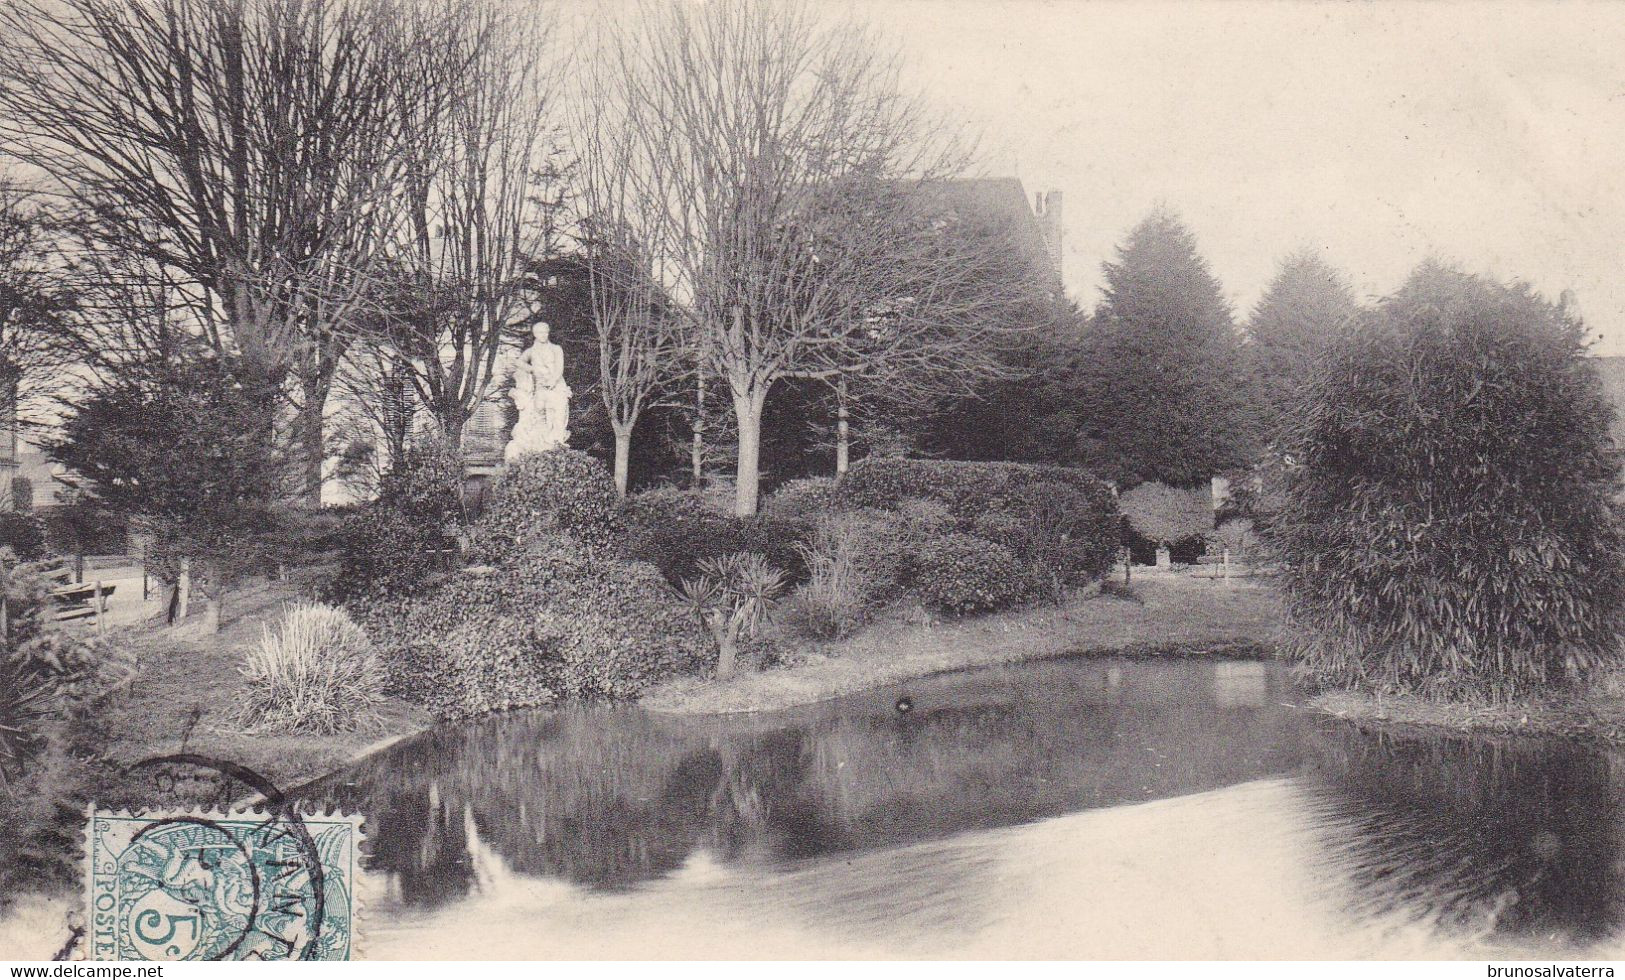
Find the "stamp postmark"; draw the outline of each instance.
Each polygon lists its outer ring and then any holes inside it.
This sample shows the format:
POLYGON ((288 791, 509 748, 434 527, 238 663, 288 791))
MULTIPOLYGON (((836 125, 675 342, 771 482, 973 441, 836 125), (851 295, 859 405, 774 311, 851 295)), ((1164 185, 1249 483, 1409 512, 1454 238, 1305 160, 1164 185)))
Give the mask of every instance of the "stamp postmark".
POLYGON ((353 956, 356 910, 354 891, 360 859, 361 819, 353 816, 301 815, 289 807, 263 813, 210 811, 134 814, 90 809, 88 819, 85 861, 85 957, 94 960, 345 960, 353 956))

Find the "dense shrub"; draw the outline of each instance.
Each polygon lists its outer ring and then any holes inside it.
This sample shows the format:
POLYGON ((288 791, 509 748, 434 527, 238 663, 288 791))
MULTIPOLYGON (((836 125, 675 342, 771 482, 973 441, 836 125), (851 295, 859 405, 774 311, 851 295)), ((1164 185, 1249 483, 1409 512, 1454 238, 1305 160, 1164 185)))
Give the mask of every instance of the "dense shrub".
POLYGON ((1015 604, 1022 599, 1026 586, 1022 567, 1010 550, 1001 545, 968 534, 954 532, 944 536, 918 542, 911 558, 911 589, 926 607, 941 612, 960 614, 991 612, 1015 604))
POLYGON ((377 708, 382 699, 382 672, 373 644, 365 632, 341 609, 321 604, 300 604, 289 607, 274 625, 265 626, 259 644, 248 651, 242 668, 241 721, 250 730, 329 734, 377 723, 377 708))
POLYGON ((525 454, 510 463, 494 485, 472 536, 472 551, 476 561, 499 562, 525 551, 530 540, 564 534, 590 547, 615 547, 622 537, 623 521, 613 479, 602 463, 583 452, 560 447, 546 452, 525 454))
POLYGON ((44 557, 46 550, 46 528, 43 520, 32 513, 17 511, 0 511, 0 548, 9 548, 18 560, 33 561, 44 557))
POLYGON ((495 568, 465 569, 417 600, 399 600, 370 606, 366 618, 400 694, 425 704, 442 717, 461 717, 583 696, 633 697, 651 683, 682 673, 695 672, 709 661, 707 646, 694 620, 686 613, 656 569, 561 535, 531 535, 526 548, 495 568))
POLYGON ((338 570, 322 594, 329 601, 350 604, 380 595, 407 595, 417 591, 456 564, 456 540, 448 537, 444 524, 411 516, 378 502, 363 507, 344 519, 335 536, 339 555, 338 570))
POLYGON ((624 543, 629 557, 655 565, 672 585, 696 575, 703 561, 741 552, 760 554, 772 565, 784 571, 793 583, 805 581, 808 569, 798 547, 811 535, 811 522, 797 518, 763 515, 742 519, 714 510, 695 494, 676 491, 660 491, 631 497, 626 508, 628 527, 624 543))
POLYGON ((1082 471, 1062 467, 1007 463, 976 463, 923 460, 868 459, 856 464, 835 493, 842 506, 892 509, 906 517, 903 540, 924 540, 954 531, 995 542, 1007 550, 1017 563, 1023 592, 1043 594, 1058 600, 1066 588, 1087 584, 1103 575, 1112 563, 1121 536, 1116 503, 1108 487, 1082 471))
POLYGON ((400 513, 429 522, 464 522, 462 495, 464 478, 462 454, 447 443, 436 441, 414 447, 401 467, 383 477, 378 498, 380 503, 400 513))
POLYGON ((836 480, 828 477, 808 477, 787 482, 774 491, 763 503, 762 512, 773 516, 809 519, 836 508, 838 496, 836 480))
POLYGON ((440 444, 429 444, 415 450, 399 470, 385 478, 378 499, 339 517, 334 527, 327 521, 313 522, 301 540, 287 543, 313 549, 331 547, 338 555, 337 569, 330 584, 320 592, 329 601, 353 604, 374 596, 412 593, 459 562, 456 533, 464 521, 461 498, 462 464, 456 452, 440 444))
POLYGON ((1426 265, 1398 293, 1361 318, 1332 350, 1313 383, 1289 455, 1295 462, 1269 533, 1283 565, 1294 651, 1309 675, 1327 684, 1384 691, 1413 690, 1437 696, 1510 698, 1617 661, 1625 610, 1625 543, 1617 513, 1618 465, 1608 434, 1612 410, 1586 357, 1582 324, 1522 286, 1510 287, 1426 265))
POLYGON ((1106 488, 1056 482, 1032 484, 1021 496, 1003 497, 995 507, 978 516, 973 523, 974 534, 1007 547, 1023 567, 1033 590, 1059 603, 1066 589, 1088 584, 1102 577, 1110 569, 1117 551, 1117 539, 1110 531, 1118 525, 1116 506, 1106 488))
POLYGON ((985 511, 1028 498, 1037 486, 1064 484, 1089 492, 1110 493, 1104 484, 1084 471, 1065 467, 1014 463, 870 458, 856 462, 839 486, 836 496, 843 506, 895 509, 907 498, 934 499, 946 504, 956 521, 969 521, 985 511))

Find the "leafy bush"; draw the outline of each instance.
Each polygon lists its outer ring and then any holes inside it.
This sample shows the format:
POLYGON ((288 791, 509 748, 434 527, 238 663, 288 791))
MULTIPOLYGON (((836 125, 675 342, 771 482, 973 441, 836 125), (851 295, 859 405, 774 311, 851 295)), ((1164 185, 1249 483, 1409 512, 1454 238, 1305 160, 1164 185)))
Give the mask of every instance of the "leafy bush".
POLYGON ((1625 625, 1625 542, 1618 515, 1619 466, 1608 435, 1612 410, 1586 357, 1583 326, 1523 286, 1507 287, 1436 266, 1423 266, 1397 294, 1360 318, 1330 352, 1307 394, 1307 408, 1288 453, 1297 465, 1288 473, 1284 503, 1268 530, 1283 567, 1294 653, 1310 676, 1325 684, 1383 691, 1412 690, 1435 696, 1510 699, 1552 683, 1581 678, 1618 660, 1620 632, 1625 625))
POLYGON ((21 778, 32 759, 47 748, 46 725, 53 719, 66 717, 82 722, 112 689, 130 678, 134 669, 128 653, 115 648, 107 638, 80 630, 68 630, 52 621, 47 566, 39 563, 16 563, 10 554, 0 550, 0 585, 4 591, 8 627, 0 644, 0 792, 21 778))
POLYGON ((1084 471, 1070 468, 1017 463, 867 458, 854 464, 836 493, 842 506, 896 509, 907 498, 933 499, 947 505, 955 520, 964 526, 982 512, 1028 498, 1037 486, 1063 484, 1091 492, 1109 492, 1105 485, 1084 471))
POLYGON ((43 520, 31 513, 16 511, 0 511, 0 548, 9 548, 18 560, 34 561, 44 557, 46 550, 46 528, 43 520))
POLYGON ((778 517, 810 519, 818 514, 834 510, 837 504, 838 496, 836 480, 828 477, 809 477, 786 482, 774 491, 763 503, 763 513, 778 517))
POLYGON ((693 493, 663 491, 635 496, 628 501, 626 512, 629 525, 624 547, 631 558, 655 565, 672 585, 698 574, 701 562, 741 552, 760 554, 771 564, 784 571, 792 582, 806 581, 807 568, 798 547, 811 534, 811 523, 800 519, 763 515, 743 519, 717 512, 693 493))
POLYGON ((398 693, 428 706, 441 717, 462 717, 549 703, 562 697, 634 697, 650 684, 681 673, 694 673, 709 660, 706 643, 657 570, 648 564, 623 560, 608 549, 591 547, 564 535, 532 535, 526 549, 495 568, 465 569, 418 599, 378 603, 367 609, 367 623, 382 651, 398 693))
POLYGON ((248 651, 242 670, 245 682, 241 697, 241 722, 251 730, 330 734, 376 723, 382 695, 382 670, 371 639, 343 610, 323 604, 297 604, 289 607, 275 624, 265 627, 259 644, 248 651))
POLYGON ((435 441, 414 447, 401 467, 383 477, 378 498, 380 503, 400 513, 429 522, 464 523, 463 497, 463 457, 457 449, 442 441, 435 441))
POLYGON ((1026 591, 1039 591, 1058 601, 1065 589, 1093 582, 1108 571, 1118 548, 1120 533, 1117 505, 1108 486, 1081 471, 1063 467, 1008 463, 975 463, 922 460, 866 459, 855 465, 837 492, 844 506, 889 508, 905 515, 913 539, 925 539, 954 531, 996 542, 1014 556, 1026 591))
POLYGON ((21 662, 6 658, 0 660, 0 793, 8 792, 24 774, 33 758, 42 750, 45 741, 44 724, 54 714, 55 702, 54 693, 46 679, 32 672, 21 662))
POLYGON ((483 513, 472 534, 472 551, 476 560, 495 563, 524 552, 532 539, 567 534, 588 547, 617 547, 623 532, 623 520, 613 480, 605 465, 583 452, 561 447, 546 452, 525 454, 512 461, 492 488, 483 513))
POLYGON ((918 542, 912 560, 911 589, 924 605, 939 612, 962 614, 989 612, 1009 607, 1022 599, 1025 591, 1023 569, 1009 548, 959 531, 941 537, 918 542))
POLYGON ((385 477, 378 499, 339 518, 336 528, 328 530, 319 524, 310 527, 308 538, 296 543, 312 548, 330 544, 338 551, 338 568, 330 584, 320 592, 326 600, 351 604, 370 596, 412 593, 455 565, 460 558, 453 534, 465 519, 462 504, 462 461, 456 451, 439 442, 418 447, 398 471, 385 477))
POLYGON ((375 501, 344 519, 336 536, 340 559, 337 573, 322 594, 329 601, 350 604, 378 595, 405 595, 417 592, 456 563, 456 541, 447 537, 443 524, 411 516, 375 501))
POLYGON ((1021 498, 1004 497, 996 508, 979 515, 972 526, 977 535, 1007 547, 1023 567, 1033 590, 1059 603, 1068 588, 1082 586, 1101 578, 1111 568, 1118 545, 1112 530, 1118 523, 1116 506, 1105 488, 1056 482, 1033 484, 1021 498))

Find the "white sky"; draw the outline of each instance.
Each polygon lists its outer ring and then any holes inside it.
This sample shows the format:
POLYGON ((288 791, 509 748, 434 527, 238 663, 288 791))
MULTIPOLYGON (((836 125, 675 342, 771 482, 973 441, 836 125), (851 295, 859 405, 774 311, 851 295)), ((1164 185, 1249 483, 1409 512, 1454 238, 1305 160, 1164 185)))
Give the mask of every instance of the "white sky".
POLYGON ((1241 316, 1250 309, 1282 254, 1301 244, 1319 245, 1367 297, 1390 292, 1416 263, 1431 254, 1504 278, 1522 277, 1552 297, 1571 287, 1605 354, 1625 352, 1625 3, 1091 3, 1050 0, 855 0, 856 10, 904 48, 914 83, 983 132, 987 176, 1019 175, 1030 192, 1055 188, 1065 192, 1065 274, 1070 292, 1091 308, 1098 296, 1100 263, 1133 224, 1160 200, 1181 212, 1241 316))

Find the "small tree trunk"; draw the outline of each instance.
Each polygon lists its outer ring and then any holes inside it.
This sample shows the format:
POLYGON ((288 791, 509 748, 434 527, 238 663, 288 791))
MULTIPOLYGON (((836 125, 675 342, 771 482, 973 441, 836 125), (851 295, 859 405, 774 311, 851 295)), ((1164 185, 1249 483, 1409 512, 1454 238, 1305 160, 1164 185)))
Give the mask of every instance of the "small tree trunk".
POLYGON ((191 587, 191 558, 181 558, 175 587, 174 622, 184 622, 188 614, 189 610, 191 587))
POLYGON ((440 420, 444 437, 448 447, 454 450, 461 449, 463 432, 469 416, 459 406, 451 409, 443 414, 440 420))
POLYGON ((297 422, 301 446, 303 474, 303 496, 305 504, 313 509, 320 508, 322 502, 323 468, 325 460, 324 422, 325 390, 318 377, 301 378, 303 401, 297 422))
POLYGON ((717 680, 729 680, 735 675, 737 666, 737 631, 714 623, 713 629, 718 645, 719 654, 716 675, 717 680))
POLYGON ((849 468, 849 411, 846 381, 843 375, 837 382, 836 481, 844 478, 849 468))
POLYGON ((703 372, 697 374, 690 454, 692 486, 697 489, 702 486, 703 478, 704 444, 704 400, 705 386, 703 372))
POLYGON ((219 631, 224 595, 223 574, 219 563, 211 562, 204 568, 207 575, 208 587, 200 630, 206 634, 214 634, 219 631))
POLYGON ((765 400, 765 391, 748 391, 743 394, 736 394, 734 400, 738 431, 735 515, 739 517, 755 516, 759 506, 760 458, 760 433, 762 410, 765 400))
POLYGON ((629 477, 629 456, 633 425, 616 423, 612 425, 614 436, 614 477, 617 494, 623 499, 627 496, 629 477))

